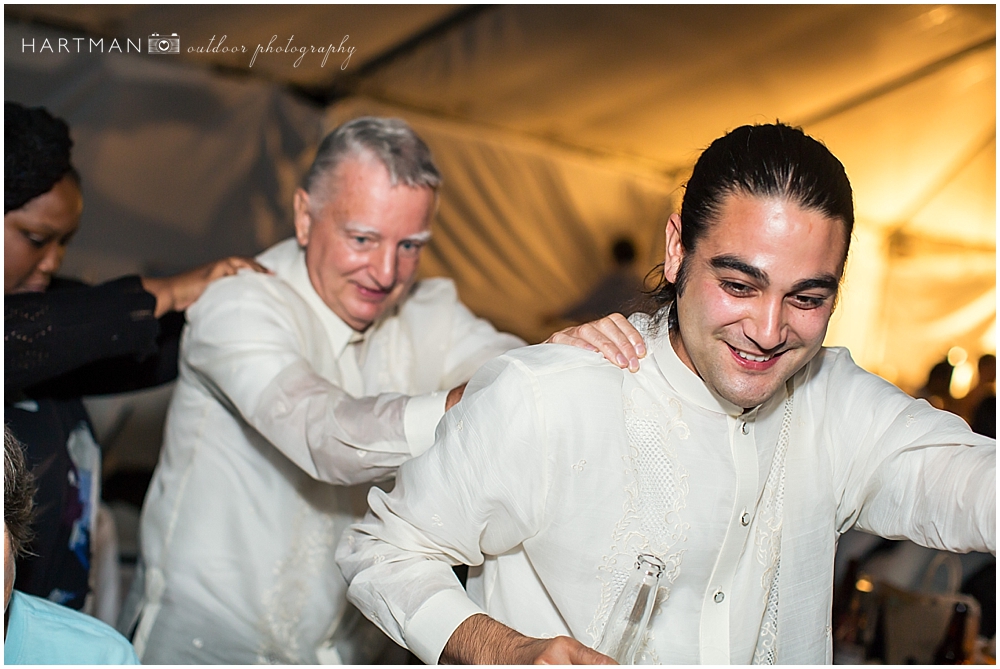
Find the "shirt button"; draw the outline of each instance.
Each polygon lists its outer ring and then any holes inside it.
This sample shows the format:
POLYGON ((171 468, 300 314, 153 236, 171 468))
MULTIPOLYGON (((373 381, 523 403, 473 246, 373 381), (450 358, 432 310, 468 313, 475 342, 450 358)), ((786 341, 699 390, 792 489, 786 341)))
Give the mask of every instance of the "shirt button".
POLYGON ((714 598, 715 603, 721 603, 724 601, 725 597, 724 593, 720 590, 715 593, 714 598))
POLYGON ((748 435, 749 431, 749 426, 747 422, 743 420, 742 424, 741 429, 742 434, 747 435, 748 435))
POLYGON ((751 519, 750 514, 746 511, 744 511, 740 519, 742 526, 748 526, 751 519))

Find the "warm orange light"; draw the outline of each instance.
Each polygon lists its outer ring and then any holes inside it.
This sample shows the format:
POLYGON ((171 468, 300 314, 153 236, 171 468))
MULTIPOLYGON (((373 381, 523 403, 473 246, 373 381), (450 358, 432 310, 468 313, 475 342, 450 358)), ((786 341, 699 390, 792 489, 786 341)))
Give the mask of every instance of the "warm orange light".
POLYGON ((968 354, 966 350, 959 346, 952 346, 947 353, 947 360, 953 367, 957 367, 968 361, 968 354))
POLYGON ((957 366, 953 371, 949 390, 952 396, 956 399, 962 399, 969 393, 976 370, 975 364, 967 360, 957 366))

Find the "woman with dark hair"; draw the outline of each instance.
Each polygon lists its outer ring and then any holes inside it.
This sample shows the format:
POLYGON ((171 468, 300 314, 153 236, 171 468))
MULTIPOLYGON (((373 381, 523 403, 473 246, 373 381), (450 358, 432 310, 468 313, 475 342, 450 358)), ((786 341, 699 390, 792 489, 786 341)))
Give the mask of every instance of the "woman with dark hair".
POLYGON ((70 160, 71 141, 67 125, 44 110, 5 102, 5 214, 4 218, 5 420, 17 438, 25 444, 27 458, 38 482, 36 537, 29 554, 18 556, 18 589, 80 609, 87 593, 91 535, 99 496, 100 452, 80 396, 127 391, 161 384, 176 378, 179 336, 184 320, 181 311, 194 302, 210 282, 244 268, 263 271, 253 260, 231 257, 176 276, 160 278, 129 276, 95 286, 56 277, 67 246, 76 231, 83 206, 80 179, 70 160))

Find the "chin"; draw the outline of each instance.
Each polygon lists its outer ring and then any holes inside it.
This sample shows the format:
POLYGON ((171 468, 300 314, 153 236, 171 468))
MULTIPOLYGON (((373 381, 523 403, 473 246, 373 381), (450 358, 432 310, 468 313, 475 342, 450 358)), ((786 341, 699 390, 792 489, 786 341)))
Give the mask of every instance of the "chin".
POLYGON ((748 409, 756 407, 766 402, 778 392, 782 389, 783 382, 779 382, 770 387, 741 388, 737 390, 724 392, 716 391, 719 395, 732 404, 748 409))

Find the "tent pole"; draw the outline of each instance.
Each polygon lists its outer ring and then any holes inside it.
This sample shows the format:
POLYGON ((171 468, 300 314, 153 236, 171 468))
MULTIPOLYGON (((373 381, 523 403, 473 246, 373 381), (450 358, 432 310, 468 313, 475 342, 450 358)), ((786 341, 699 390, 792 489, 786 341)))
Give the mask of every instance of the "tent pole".
POLYGON ((996 38, 995 34, 988 38, 958 51, 936 61, 886 83, 882 84, 799 121, 797 125, 805 127, 822 122, 879 98, 929 76, 969 56, 990 48, 995 48, 996 38))
POLYGON ((311 99, 325 106, 352 95, 363 79, 371 75, 402 57, 415 51, 422 46, 465 24, 473 21, 486 12, 493 9, 498 5, 471 5, 460 8, 415 34, 391 46, 362 63, 353 72, 337 78, 332 84, 319 88, 293 87, 294 91, 311 99))

